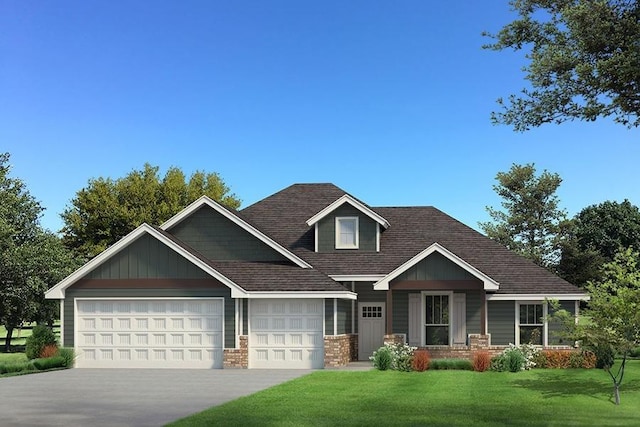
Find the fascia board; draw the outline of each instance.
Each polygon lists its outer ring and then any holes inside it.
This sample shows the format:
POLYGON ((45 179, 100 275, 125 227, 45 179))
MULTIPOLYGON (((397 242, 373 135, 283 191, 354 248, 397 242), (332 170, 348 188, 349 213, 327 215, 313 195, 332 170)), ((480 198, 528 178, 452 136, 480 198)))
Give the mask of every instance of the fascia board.
POLYGON ((46 299, 65 299, 65 290, 74 283, 82 278, 87 274, 108 260, 127 246, 146 233, 151 235, 215 278, 230 288, 233 297, 240 297, 246 293, 242 288, 210 266, 156 230, 152 227, 145 223, 141 225, 126 236, 104 251, 50 289, 45 294, 46 299))
POLYGON ((223 207, 217 202, 206 196, 202 196, 159 227, 165 231, 177 224, 189 216, 198 209, 205 205, 210 207, 220 214, 234 223, 297 265, 302 268, 312 268, 312 266, 276 242, 265 234, 223 207))
POLYGON ((455 264, 462 268, 482 281, 484 289, 492 291, 499 290, 499 283, 456 255, 451 252, 436 242, 394 270, 382 279, 374 284, 374 290, 389 290, 389 282, 433 253, 437 252, 444 256, 455 264))
POLYGON ((318 222, 340 206, 345 203, 348 203, 366 215, 373 220, 381 225, 386 229, 390 226, 389 222, 381 216, 348 194, 345 194, 313 216, 306 221, 307 225, 311 226, 318 222))
POLYGON ((550 299, 570 301, 586 301, 590 300, 590 296, 587 294, 534 294, 528 293, 530 294, 486 294, 486 301, 542 301, 550 299))
POLYGON ((247 292, 243 298, 256 299, 279 299, 322 298, 334 298, 350 300, 357 300, 357 294, 352 292, 333 292, 313 291, 301 292, 297 291, 285 292, 279 292, 247 292))
POLYGON ((329 277, 335 281, 341 282, 345 281, 366 282, 376 282, 384 278, 386 276, 381 274, 379 275, 329 275, 329 277))

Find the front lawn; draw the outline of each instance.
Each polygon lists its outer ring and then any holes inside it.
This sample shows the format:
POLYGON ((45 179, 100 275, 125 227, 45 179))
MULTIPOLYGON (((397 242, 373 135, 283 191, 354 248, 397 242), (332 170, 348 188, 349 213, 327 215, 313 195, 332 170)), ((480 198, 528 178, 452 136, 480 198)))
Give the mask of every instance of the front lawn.
POLYGON ((0 353, 0 365, 11 363, 26 362, 27 360, 25 353, 0 353))
POLYGON ((640 361, 630 361, 621 390, 621 406, 613 405, 610 380, 603 370, 537 370, 515 373, 452 371, 435 371, 405 373, 393 371, 319 371, 292 381, 205 411, 171 424, 172 426, 245 425, 278 426, 328 426, 415 425, 444 426, 458 425, 471 426, 519 426, 619 425, 640 426, 640 361))

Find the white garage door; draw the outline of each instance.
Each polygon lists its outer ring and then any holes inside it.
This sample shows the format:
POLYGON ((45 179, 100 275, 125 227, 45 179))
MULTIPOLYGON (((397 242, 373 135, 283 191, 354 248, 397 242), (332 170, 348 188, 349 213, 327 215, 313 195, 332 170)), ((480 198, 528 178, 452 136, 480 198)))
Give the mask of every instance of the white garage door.
POLYGON ((222 368, 223 360, 223 299, 126 299, 112 300, 76 299, 75 340, 78 357, 76 363, 77 367, 125 368, 222 368))
POLYGON ((265 299, 263 300, 250 300, 249 345, 249 368, 311 369, 322 368, 324 364, 323 325, 323 299, 285 299, 275 300, 265 299))

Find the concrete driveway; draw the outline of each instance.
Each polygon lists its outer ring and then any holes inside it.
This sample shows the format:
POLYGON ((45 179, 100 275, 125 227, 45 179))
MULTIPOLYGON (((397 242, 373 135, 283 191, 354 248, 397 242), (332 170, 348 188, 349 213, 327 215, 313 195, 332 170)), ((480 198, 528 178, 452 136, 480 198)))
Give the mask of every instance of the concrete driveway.
POLYGON ((5 378, 0 378, 0 425, 11 426, 159 426, 205 409, 310 373, 308 370, 183 370, 70 369, 45 373, 5 378))

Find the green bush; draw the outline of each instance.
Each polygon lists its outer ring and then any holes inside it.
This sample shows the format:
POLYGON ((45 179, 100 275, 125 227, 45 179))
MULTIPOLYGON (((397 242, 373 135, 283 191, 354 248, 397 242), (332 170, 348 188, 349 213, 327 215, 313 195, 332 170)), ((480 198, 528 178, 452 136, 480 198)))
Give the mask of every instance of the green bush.
POLYGON ((58 349, 58 356, 63 358, 64 362, 63 366, 69 368, 73 367, 75 356, 74 349, 69 347, 62 347, 58 349))
POLYGON ((39 358, 44 347, 48 345, 55 345, 57 341, 54 332, 46 326, 42 325, 36 325, 32 330, 32 335, 26 338, 26 347, 25 352, 28 359, 34 359, 39 358))
POLYGON ((521 370, 528 370, 536 366, 536 361, 541 360, 542 356, 539 355, 540 351, 534 346, 530 344, 525 344, 517 346, 510 344, 500 355, 494 356, 491 361, 491 370, 501 372, 508 371, 513 372, 517 372, 521 370))
POLYGON ((630 356, 636 358, 640 358, 640 347, 636 347, 630 351, 630 356))
POLYGON ((8 363, 3 366, 2 373, 15 373, 28 371, 32 371, 36 369, 31 362, 17 362, 15 363, 8 363))
POLYGON ((507 365, 510 372, 518 372, 524 369, 525 362, 525 358, 523 354, 517 351, 512 351, 507 354, 507 365))
POLYGON ((375 368, 379 370, 387 370, 391 368, 392 362, 392 355, 391 351, 387 346, 383 346, 373 353, 372 360, 375 368))
POLYGON ((435 359, 430 362, 429 369, 434 370, 473 370, 473 365, 471 361, 466 359, 458 359, 451 358, 447 359, 435 359))
POLYGON ((39 370, 44 370, 56 368, 65 367, 64 362, 65 364, 65 359, 60 356, 56 356, 48 358, 36 359, 32 362, 34 367, 39 370))
POLYGON ((615 352, 611 345, 603 344, 605 345, 595 346, 592 350, 596 357, 596 368, 602 369, 604 368, 613 366, 615 361, 615 352))

